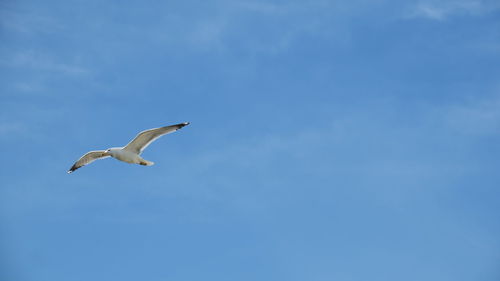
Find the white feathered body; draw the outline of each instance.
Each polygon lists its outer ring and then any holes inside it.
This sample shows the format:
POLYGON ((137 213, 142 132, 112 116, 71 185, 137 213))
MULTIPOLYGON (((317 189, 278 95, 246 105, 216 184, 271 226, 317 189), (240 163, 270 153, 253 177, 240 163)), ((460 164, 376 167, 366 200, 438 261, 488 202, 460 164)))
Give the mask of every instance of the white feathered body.
POLYGON ((134 164, 139 164, 143 165, 150 166, 154 164, 155 163, 144 159, 139 155, 138 154, 123 148, 113 148, 109 149, 108 154, 112 157, 121 161, 134 164))

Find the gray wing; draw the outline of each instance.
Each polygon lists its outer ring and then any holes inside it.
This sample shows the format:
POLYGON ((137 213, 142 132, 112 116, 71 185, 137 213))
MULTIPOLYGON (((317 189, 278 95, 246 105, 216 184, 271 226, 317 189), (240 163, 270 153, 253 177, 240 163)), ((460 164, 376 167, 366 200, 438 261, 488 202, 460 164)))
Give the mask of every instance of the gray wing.
POLYGON ((79 160, 77 160, 74 164, 68 171, 68 173, 71 173, 77 169, 83 166, 91 163, 95 161, 96 160, 106 158, 110 156, 103 150, 99 150, 101 151, 91 151, 82 156, 79 160))
POLYGON ((128 150, 138 154, 141 154, 145 148, 146 148, 155 140, 164 135, 177 131, 185 126, 191 124, 188 122, 184 122, 186 123, 182 123, 163 127, 146 130, 140 133, 129 143, 122 149, 128 150))

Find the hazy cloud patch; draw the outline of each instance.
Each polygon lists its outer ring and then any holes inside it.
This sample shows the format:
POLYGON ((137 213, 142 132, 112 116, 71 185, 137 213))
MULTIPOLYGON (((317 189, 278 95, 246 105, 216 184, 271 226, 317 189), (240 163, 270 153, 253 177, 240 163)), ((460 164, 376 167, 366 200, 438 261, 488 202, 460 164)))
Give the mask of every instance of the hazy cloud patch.
POLYGON ((414 17, 420 17, 442 21, 457 15, 479 15, 497 10, 500 8, 500 4, 491 1, 477 0, 460 0, 456 1, 442 0, 427 0, 425 1, 418 1, 414 7, 412 15, 414 17))
POLYGON ((4 31, 23 34, 27 35, 55 33, 60 32, 66 30, 66 27, 53 17, 29 11, 29 10, 20 11, 11 9, 4 9, 0 11, 0 26, 4 31))
POLYGON ((496 135, 500 134, 500 97, 493 97, 495 98, 473 100, 466 103, 453 105, 447 108, 444 116, 446 124, 459 133, 471 135, 496 135))
POLYGON ((84 67, 76 63, 62 62, 47 54, 32 50, 28 50, 15 53, 12 57, 8 58, 3 58, 0 63, 6 66, 10 67, 43 71, 56 72, 61 74, 70 75, 81 75, 88 74, 90 71, 84 67))

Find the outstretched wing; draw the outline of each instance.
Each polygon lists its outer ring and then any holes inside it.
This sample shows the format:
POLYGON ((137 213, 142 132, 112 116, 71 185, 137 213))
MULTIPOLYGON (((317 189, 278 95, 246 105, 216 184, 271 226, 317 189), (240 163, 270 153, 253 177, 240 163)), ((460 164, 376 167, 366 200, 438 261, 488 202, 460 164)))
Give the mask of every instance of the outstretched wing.
POLYGON ((153 141, 157 139, 163 135, 171 133, 176 131, 180 129, 185 126, 191 124, 188 122, 167 126, 159 128, 150 129, 139 133, 131 142, 126 145, 123 149, 139 154, 141 154, 143 150, 149 146, 153 141))
POLYGON ((99 150, 101 151, 91 151, 82 156, 79 160, 77 160, 74 164, 68 171, 68 173, 71 173, 77 169, 83 166, 91 163, 95 161, 96 160, 106 158, 110 156, 103 150, 99 150))

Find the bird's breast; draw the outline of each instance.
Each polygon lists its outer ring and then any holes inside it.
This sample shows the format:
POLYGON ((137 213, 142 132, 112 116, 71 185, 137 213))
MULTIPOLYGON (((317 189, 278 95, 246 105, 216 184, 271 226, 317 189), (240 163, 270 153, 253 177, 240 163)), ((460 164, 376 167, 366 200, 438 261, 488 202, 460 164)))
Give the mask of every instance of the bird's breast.
POLYGON ((115 152, 113 156, 113 157, 121 161, 122 161, 129 163, 138 163, 140 158, 139 155, 129 151, 125 150, 120 150, 115 152))

